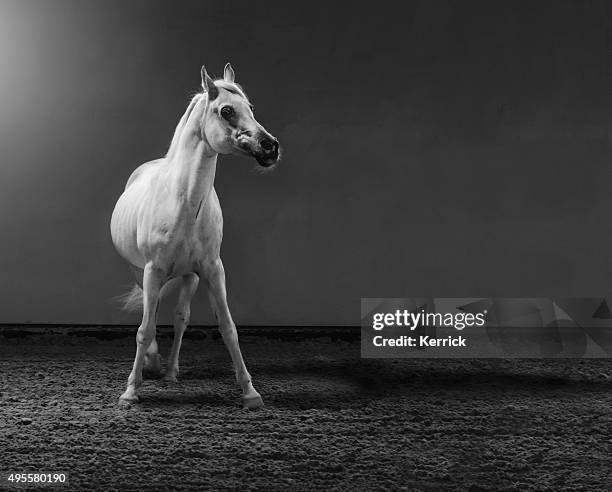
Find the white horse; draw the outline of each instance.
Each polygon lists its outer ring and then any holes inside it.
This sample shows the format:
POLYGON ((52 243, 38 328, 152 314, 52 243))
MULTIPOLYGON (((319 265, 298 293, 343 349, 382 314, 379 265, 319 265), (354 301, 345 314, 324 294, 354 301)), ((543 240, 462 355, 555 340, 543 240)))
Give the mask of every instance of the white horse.
POLYGON ((227 303, 224 268, 220 258, 223 219, 220 205, 214 186, 218 154, 234 154, 254 157, 261 167, 270 167, 279 160, 279 142, 255 120, 250 102, 241 87, 234 82, 235 74, 229 63, 225 67, 223 79, 212 81, 203 66, 201 72, 202 91, 193 98, 177 126, 165 158, 147 162, 136 169, 129 178, 124 191, 118 200, 111 218, 111 236, 117 251, 128 263, 136 278, 136 285, 129 295, 127 304, 142 306, 142 321, 136 335, 136 354, 125 392, 120 396, 120 402, 128 403, 138 401, 137 390, 142 382, 142 369, 161 372, 161 361, 156 340, 156 315, 159 302, 170 283, 179 284, 179 296, 174 319, 174 338, 164 379, 175 382, 179 371, 178 359, 183 334, 189 321, 191 300, 201 278, 205 281, 213 311, 217 318, 222 337, 230 353, 238 383, 242 389, 242 401, 245 408, 254 409, 263 406, 262 398, 253 385, 240 351, 236 328, 227 303))

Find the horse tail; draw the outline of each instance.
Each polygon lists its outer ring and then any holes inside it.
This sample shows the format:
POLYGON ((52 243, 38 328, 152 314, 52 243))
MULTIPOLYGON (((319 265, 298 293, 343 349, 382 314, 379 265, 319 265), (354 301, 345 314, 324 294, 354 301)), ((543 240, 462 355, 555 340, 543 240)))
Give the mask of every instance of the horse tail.
MULTIPOLYGON (((143 304, 143 291, 141 286, 135 283, 130 290, 123 294, 117 296, 113 299, 121 305, 122 310, 129 312, 141 311, 143 304)), ((161 300, 171 293, 178 284, 179 278, 173 278, 163 285, 160 291, 160 300, 161 300)))
POLYGON ((113 298, 114 301, 121 305, 121 309, 125 311, 132 312, 137 311, 142 309, 143 299, 143 290, 139 285, 135 283, 130 290, 124 293, 113 298))

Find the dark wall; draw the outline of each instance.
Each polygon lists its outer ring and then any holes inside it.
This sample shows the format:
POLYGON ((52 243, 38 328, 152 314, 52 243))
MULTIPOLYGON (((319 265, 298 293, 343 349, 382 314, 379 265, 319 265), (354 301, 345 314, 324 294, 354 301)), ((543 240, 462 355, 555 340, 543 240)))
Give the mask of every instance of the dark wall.
MULTIPOLYGON (((254 174, 251 163, 235 157, 220 157, 216 184, 226 220, 223 250, 231 306, 238 324, 358 324, 360 296, 557 296, 608 295, 612 292, 611 159, 612 23, 606 2, 414 1, 399 7, 379 1, 356 4, 275 2, 27 1, 0 1, 0 227, 0 322, 135 322, 138 316, 122 314, 108 299, 128 288, 131 276, 111 245, 108 228, 111 211, 133 167, 164 154, 175 126, 199 83, 200 64, 219 77, 225 62, 230 60, 255 105, 257 118, 280 139, 286 152, 283 164, 272 174, 254 174)), ((194 323, 211 322, 204 292, 198 294, 194 323)))

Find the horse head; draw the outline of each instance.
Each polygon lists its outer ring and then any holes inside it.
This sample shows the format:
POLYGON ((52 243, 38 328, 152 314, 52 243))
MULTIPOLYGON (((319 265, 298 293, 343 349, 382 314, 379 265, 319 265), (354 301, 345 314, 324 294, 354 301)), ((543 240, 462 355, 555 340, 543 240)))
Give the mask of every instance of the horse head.
POLYGON ((208 74, 204 66, 201 68, 202 87, 207 96, 207 105, 201 122, 202 132, 211 148, 219 154, 229 154, 250 156, 255 158, 260 166, 269 167, 277 163, 280 157, 279 144, 278 140, 265 129, 255 118, 253 112, 253 107, 243 89, 235 81, 235 72, 228 62, 225 67, 223 79, 213 80, 208 74))

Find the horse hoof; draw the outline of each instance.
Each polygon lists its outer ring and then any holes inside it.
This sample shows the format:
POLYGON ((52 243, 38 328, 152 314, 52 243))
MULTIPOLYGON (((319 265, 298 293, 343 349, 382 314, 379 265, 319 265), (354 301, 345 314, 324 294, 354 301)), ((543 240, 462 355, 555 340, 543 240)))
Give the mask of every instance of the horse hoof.
POLYGON ((143 367, 142 375, 143 373, 143 378, 148 379, 160 379, 162 375, 162 372, 157 370, 152 370, 144 369, 143 367))
POLYGON ((243 409, 256 410, 262 408, 264 405, 262 397, 257 393, 256 394, 247 396, 243 396, 242 399, 243 409))
POLYGON ((129 406, 139 401, 139 398, 135 391, 131 390, 127 390, 120 396, 119 401, 119 405, 122 406, 129 406))
POLYGON ((177 383, 177 377, 173 375, 169 375, 167 374, 163 376, 162 380, 164 383, 175 384, 177 383))
POLYGON ((146 355, 143 368, 143 376, 151 378, 159 378, 162 373, 162 359, 160 354, 155 354, 153 355, 146 355))

